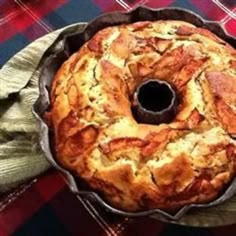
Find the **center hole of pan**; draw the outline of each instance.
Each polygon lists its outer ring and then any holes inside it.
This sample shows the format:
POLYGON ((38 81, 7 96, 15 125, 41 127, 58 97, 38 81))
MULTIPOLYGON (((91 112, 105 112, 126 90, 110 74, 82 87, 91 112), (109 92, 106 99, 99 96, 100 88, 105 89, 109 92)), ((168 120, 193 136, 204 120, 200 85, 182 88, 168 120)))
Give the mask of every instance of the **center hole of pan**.
POLYGON ((138 101, 141 106, 145 109, 149 111, 156 112, 160 112, 170 107, 172 103, 174 96, 173 91, 169 85, 169 84, 165 82, 153 81, 153 80, 142 84, 138 91, 137 98, 138 101))

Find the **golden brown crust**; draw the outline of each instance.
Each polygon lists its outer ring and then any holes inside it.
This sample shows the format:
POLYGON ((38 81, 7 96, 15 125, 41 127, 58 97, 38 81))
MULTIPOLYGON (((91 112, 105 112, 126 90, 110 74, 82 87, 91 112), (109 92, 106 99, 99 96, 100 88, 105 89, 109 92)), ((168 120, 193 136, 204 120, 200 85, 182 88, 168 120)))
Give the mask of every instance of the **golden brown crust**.
POLYGON ((133 211, 145 209, 159 208, 167 210, 173 210, 190 203, 200 203, 207 202, 215 198, 224 186, 235 176, 236 168, 236 144, 232 137, 236 135, 236 53, 234 49, 214 34, 205 29, 197 28, 189 23, 178 21, 164 21, 150 22, 146 21, 132 24, 110 27, 100 31, 77 52, 66 61, 59 70, 53 82, 51 94, 51 110, 46 116, 54 131, 57 159, 65 167, 77 174, 89 183, 91 187, 102 193, 106 199, 118 208, 133 211), (179 99, 178 112, 174 121, 169 124, 152 125, 138 124, 133 117, 131 110, 133 93, 139 84, 149 78, 167 80, 176 88, 179 99))
POLYGON ((234 137, 236 134, 236 113, 233 109, 233 107, 236 108, 236 88, 235 77, 224 74, 226 73, 216 71, 213 71, 206 73, 206 77, 209 83, 211 91, 212 91, 214 97, 214 101, 216 108, 216 112, 221 122, 229 134, 233 135, 234 137))

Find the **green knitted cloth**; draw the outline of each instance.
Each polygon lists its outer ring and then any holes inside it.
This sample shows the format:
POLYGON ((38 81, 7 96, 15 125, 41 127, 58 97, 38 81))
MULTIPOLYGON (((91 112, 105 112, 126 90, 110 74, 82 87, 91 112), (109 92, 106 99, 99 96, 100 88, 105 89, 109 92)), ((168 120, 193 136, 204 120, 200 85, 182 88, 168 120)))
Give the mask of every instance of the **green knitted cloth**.
POLYGON ((84 28, 84 24, 77 24, 51 33, 37 40, 18 53, 6 63, 0 71, 0 193, 7 191, 32 178, 40 174, 49 168, 50 166, 40 149, 38 141, 38 125, 31 111, 33 103, 34 103, 38 96, 38 79, 39 71, 36 70, 39 62, 46 49, 51 45, 61 32, 73 27, 77 30, 84 28))

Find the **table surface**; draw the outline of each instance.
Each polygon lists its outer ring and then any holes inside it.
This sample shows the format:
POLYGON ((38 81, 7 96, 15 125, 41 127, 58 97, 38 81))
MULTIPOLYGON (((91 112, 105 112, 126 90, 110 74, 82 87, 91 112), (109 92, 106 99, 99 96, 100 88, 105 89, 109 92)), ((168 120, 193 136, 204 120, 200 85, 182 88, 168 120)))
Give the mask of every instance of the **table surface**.
MULTIPOLYGON (((80 235, 84 236, 89 235, 126 235, 130 236, 137 235, 157 235, 168 236, 173 234, 178 235, 234 235, 236 228, 236 224, 230 226, 207 229, 186 227, 162 223, 150 218, 129 218, 116 216, 106 212, 98 206, 93 205, 89 202, 78 199, 71 193, 60 175, 60 174, 52 170, 43 175, 21 186, 11 193, 4 197, 0 204, 0 236, 10 235, 23 236, 34 235, 38 236, 51 235, 80 235)), ((17 52, 39 37, 64 26, 77 22, 86 22, 102 13, 117 10, 128 11, 141 4, 155 8, 170 6, 175 6, 187 8, 210 20, 220 21, 229 33, 236 36, 236 0, 158 0, 70 0, 72 1, 64 0, 50 1, 44 0, 0 0, 0 64, 3 64, 17 52)))

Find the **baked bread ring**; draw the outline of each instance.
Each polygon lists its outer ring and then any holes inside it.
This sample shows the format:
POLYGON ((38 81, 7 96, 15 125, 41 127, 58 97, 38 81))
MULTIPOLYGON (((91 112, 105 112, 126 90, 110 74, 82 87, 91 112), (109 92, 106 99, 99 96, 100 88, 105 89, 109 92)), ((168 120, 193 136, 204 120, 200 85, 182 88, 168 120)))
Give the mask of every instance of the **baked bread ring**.
POLYGON ((103 195, 106 200, 116 207, 128 211, 136 211, 157 208, 165 210, 175 210, 187 204, 208 202, 216 198, 223 188, 232 180, 236 172, 236 143, 233 139, 236 135, 236 50, 208 30, 204 29, 182 21, 158 21, 152 22, 146 21, 136 23, 105 28, 97 33, 64 63, 58 71, 53 81, 50 97, 51 101, 50 109, 46 116, 54 134, 54 143, 57 159, 60 164, 87 182, 89 186, 103 195), (139 85, 150 78, 166 81, 174 86, 178 99, 177 113, 171 122, 156 125, 140 123, 135 120, 132 111, 134 105, 134 93, 139 85))

